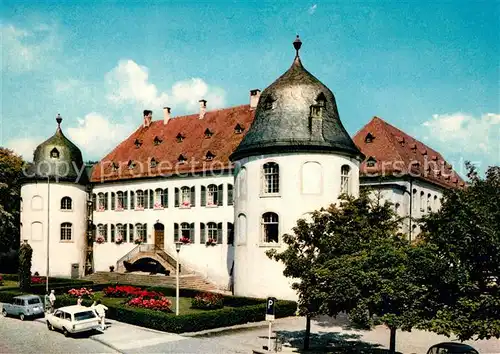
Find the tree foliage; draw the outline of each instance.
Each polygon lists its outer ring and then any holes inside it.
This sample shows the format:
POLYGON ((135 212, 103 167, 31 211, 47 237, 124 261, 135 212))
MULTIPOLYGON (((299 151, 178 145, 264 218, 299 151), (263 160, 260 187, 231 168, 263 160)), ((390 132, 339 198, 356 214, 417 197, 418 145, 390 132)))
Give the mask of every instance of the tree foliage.
POLYGON ((461 341, 476 337, 482 339, 500 336, 500 167, 489 167, 484 178, 480 178, 473 165, 467 164, 470 182, 467 188, 446 191, 439 212, 430 214, 422 219, 422 245, 433 250, 438 257, 440 277, 424 280, 436 290, 427 296, 422 307, 432 307, 438 310, 426 319, 421 327, 446 335, 455 334, 461 341))
POLYGON ((31 287, 31 275, 32 255, 33 251, 30 245, 25 241, 21 246, 19 252, 19 288, 25 292, 29 292, 31 287))
POLYGON ((413 280, 415 264, 409 255, 413 248, 403 235, 399 234, 400 222, 390 203, 381 204, 378 200, 372 200, 366 192, 357 198, 342 195, 339 205, 332 205, 326 209, 312 212, 310 221, 299 219, 292 235, 284 235, 283 239, 288 247, 281 254, 274 250, 268 251, 268 256, 285 264, 284 276, 296 279, 292 286, 298 293, 301 314, 314 316, 320 314, 335 316, 345 311, 356 324, 369 325, 375 316, 390 327, 395 337, 395 328, 411 329, 415 322, 414 299, 426 292, 424 287, 416 285, 413 280))
POLYGON ((21 157, 17 155, 12 151, 6 148, 0 147, 0 270, 6 271, 11 270, 15 271, 15 263, 13 269, 7 269, 17 257, 13 258, 10 255, 14 254, 19 248, 20 238, 19 240, 20 210, 20 178, 24 162, 21 157))

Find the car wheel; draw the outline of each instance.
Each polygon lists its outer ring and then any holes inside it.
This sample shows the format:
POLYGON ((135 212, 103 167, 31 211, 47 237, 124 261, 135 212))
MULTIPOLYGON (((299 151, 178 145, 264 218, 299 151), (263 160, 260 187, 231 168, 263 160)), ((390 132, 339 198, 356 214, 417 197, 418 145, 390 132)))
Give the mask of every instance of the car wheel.
POLYGON ((54 329, 54 328, 47 320, 47 326, 50 331, 53 331, 54 329))
POLYGON ((26 316, 22 313, 21 312, 20 317, 21 321, 24 321, 25 317, 26 316))
POLYGON ((69 337, 69 334, 71 334, 67 331, 68 330, 63 327, 63 333, 65 337, 69 337))
POLYGON ((2 315, 5 317, 7 317, 7 311, 4 309, 2 309, 2 315))

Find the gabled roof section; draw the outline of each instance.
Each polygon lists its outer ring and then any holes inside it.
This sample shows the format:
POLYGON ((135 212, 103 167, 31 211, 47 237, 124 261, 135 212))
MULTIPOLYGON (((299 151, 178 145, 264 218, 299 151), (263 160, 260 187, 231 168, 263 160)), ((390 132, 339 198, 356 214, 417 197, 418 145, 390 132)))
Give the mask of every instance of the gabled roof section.
POLYGON ((364 155, 367 157, 360 166, 360 175, 363 177, 375 177, 395 175, 400 176, 410 175, 447 188, 456 188, 464 187, 465 184, 461 177, 453 170, 451 165, 447 163, 441 154, 378 117, 375 117, 358 132, 357 132, 353 139, 355 143, 364 155), (378 162, 373 166, 367 166, 367 160, 370 156, 378 162), (369 143, 364 140, 369 133, 373 136, 373 140, 369 143))
POLYGON ((204 119, 199 119, 199 113, 171 118, 166 125, 162 120, 153 121, 150 126, 146 128, 141 125, 137 130, 100 161, 92 170, 91 182, 101 182, 170 175, 181 173, 199 172, 232 168, 229 156, 236 148, 245 134, 235 134, 234 127, 238 124, 243 127, 249 127, 253 121, 255 110, 251 110, 249 105, 242 105, 229 108, 205 112, 204 119), (213 134, 210 139, 205 139, 205 132, 208 128, 213 134), (206 155, 209 150, 215 157, 207 162, 206 155), (181 143, 177 142, 177 136, 180 132, 184 137, 181 143), (127 168, 128 161, 133 161, 135 168, 131 169, 127 168), (156 166, 152 168, 150 161, 153 156, 156 161, 156 166), (182 155, 188 159, 182 163, 177 159, 182 155), (113 162, 119 165, 118 171, 113 171, 113 162), (162 140, 161 144, 154 144, 156 137, 162 140), (136 147, 135 141, 141 141, 141 145, 136 147))

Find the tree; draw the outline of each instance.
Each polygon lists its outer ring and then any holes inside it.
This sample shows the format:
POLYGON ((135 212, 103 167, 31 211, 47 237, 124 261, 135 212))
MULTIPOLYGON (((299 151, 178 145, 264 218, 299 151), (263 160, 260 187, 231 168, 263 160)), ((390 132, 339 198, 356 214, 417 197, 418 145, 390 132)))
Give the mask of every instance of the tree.
POLYGON ((0 147, 0 271, 4 271, 15 272, 17 260, 17 250, 19 249, 20 201, 20 178, 24 163, 21 157, 17 155, 12 151, 8 149, 0 147))
POLYGON ((415 284, 412 270, 416 264, 407 256, 415 251, 405 237, 399 233, 401 220, 396 216, 390 203, 381 203, 370 198, 367 192, 363 192, 359 198, 341 196, 339 205, 334 205, 311 213, 311 222, 300 218, 293 230, 293 235, 283 235, 283 241, 288 247, 279 254, 275 249, 268 251, 268 256, 285 264, 284 275, 296 279, 291 287, 298 292, 300 314, 308 316, 323 314, 334 316, 345 311, 353 322, 367 326, 371 325, 376 317, 391 329, 391 351, 395 353, 395 337, 397 328, 409 330, 416 323, 415 299, 419 299, 426 290, 415 284))
POLYGON ((33 251, 30 245, 26 241, 20 246, 19 257, 19 288, 24 292, 29 292, 31 287, 31 275, 32 255, 33 251))
POLYGON ((490 167, 485 174, 485 178, 481 178, 473 166, 467 162, 469 184, 466 188, 447 191, 444 195, 441 208, 438 212, 430 214, 422 219, 422 244, 434 250, 435 254, 439 255, 441 274, 438 278, 424 280, 438 290, 428 295, 424 307, 437 309, 435 313, 426 314, 427 319, 419 327, 449 336, 454 333, 460 340, 467 340, 475 337, 479 339, 500 338, 500 167, 490 167))

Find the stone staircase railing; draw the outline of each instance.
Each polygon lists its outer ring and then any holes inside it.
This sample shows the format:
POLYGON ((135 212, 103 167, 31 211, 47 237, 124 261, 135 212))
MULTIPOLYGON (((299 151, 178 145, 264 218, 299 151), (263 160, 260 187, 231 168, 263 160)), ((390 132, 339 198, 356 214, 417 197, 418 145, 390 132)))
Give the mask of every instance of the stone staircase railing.
MULTIPOLYGON (((123 267, 123 262, 130 260, 140 253, 155 253, 160 257, 167 263, 175 270, 176 268, 176 259, 170 255, 162 249, 157 246, 153 244, 142 244, 138 245, 126 254, 119 259, 116 263, 116 268, 117 270, 123 267)), ((181 264, 179 264, 179 272, 181 272, 181 264)))

